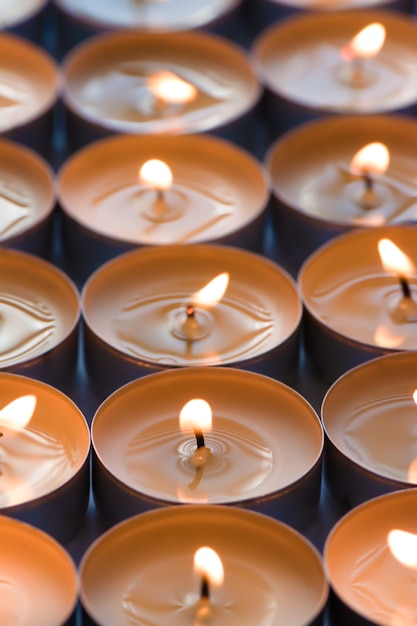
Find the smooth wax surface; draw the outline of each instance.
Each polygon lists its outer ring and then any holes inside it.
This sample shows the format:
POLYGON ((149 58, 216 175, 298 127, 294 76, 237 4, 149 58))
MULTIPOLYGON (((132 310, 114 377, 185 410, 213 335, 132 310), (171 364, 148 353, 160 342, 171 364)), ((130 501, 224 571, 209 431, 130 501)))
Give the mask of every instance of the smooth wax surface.
POLYGON ((16 25, 30 18, 42 9, 46 4, 47 0, 19 0, 19 2, 15 2, 14 0, 2 0, 0 19, 0 28, 8 28, 16 25))

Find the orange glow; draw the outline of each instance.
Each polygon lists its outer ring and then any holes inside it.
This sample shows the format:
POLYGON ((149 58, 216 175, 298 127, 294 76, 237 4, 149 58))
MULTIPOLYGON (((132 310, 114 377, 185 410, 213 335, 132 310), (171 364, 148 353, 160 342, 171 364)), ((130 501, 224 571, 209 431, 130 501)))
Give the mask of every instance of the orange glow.
POLYGON ((380 324, 376 329, 374 335, 374 341, 376 345, 386 348, 398 348, 403 344, 406 339, 403 334, 397 334, 392 331, 384 324, 380 324))
POLYGON ((7 426, 7 427, 18 431, 23 429, 30 421, 33 415, 37 401, 35 395, 25 395, 27 396, 22 396, 12 401, 0 410, 0 426, 7 426))
POLYGON ((194 571, 198 574, 205 577, 211 585, 219 586, 223 583, 224 577, 224 571, 222 562, 219 556, 212 548, 206 547, 201 547, 194 553, 194 571))
POLYGON ((141 167, 139 171, 139 181, 149 186, 158 191, 163 191, 169 189, 172 185, 173 179, 172 172, 168 165, 165 162, 158 159, 152 159, 145 162, 141 167))
POLYGON ((341 50, 342 57, 347 61, 351 61, 354 59, 364 59, 376 56, 380 51, 384 43, 386 34, 385 27, 379 23, 372 23, 364 28, 355 35, 349 44, 341 50))
POLYGON ((175 104, 183 104, 190 102, 196 98, 198 92, 195 86, 182 79, 175 74, 169 71, 159 71, 150 76, 148 82, 148 87, 155 97, 168 103, 175 104))
POLYGON ((373 174, 384 174, 388 168, 390 159, 390 155, 388 149, 384 144, 377 142, 373 142, 365 146, 356 153, 352 159, 350 166, 351 172, 356 175, 373 174))
POLYGON ((192 304, 210 308, 216 305, 223 297, 226 291, 229 281, 229 274, 226 272, 220 274, 211 281, 204 287, 192 296, 192 304))
POLYGON ((183 406, 180 413, 179 421, 182 432, 185 432, 199 430, 202 432, 210 432, 212 425, 212 412, 209 403, 202 399, 192 399, 183 406))
POLYGON ((387 272, 392 272, 400 276, 409 276, 415 274, 415 266, 409 257, 404 253, 389 239, 381 239, 378 243, 378 248, 382 264, 384 268, 387 272))
POLYGON ((417 535, 403 530, 393 529, 388 533, 388 544, 392 554, 396 560, 406 567, 413 569, 417 569, 417 535))

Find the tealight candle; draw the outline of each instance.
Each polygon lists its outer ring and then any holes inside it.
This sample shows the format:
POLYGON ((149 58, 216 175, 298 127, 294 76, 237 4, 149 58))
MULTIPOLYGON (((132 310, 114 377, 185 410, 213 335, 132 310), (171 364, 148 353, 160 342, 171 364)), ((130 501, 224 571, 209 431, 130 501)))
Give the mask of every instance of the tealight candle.
POLYGON ((68 397, 57 390, 38 381, 12 374, 0 373, 0 513, 32 523, 62 541, 66 541, 78 530, 87 508, 89 496, 89 458, 90 438, 88 426, 83 415, 68 397))
POLYGON ((174 2, 161 2, 157 0, 122 0, 116 4, 110 0, 103 0, 99 5, 93 0, 54 0, 58 18, 58 31, 60 35, 60 47, 64 50, 68 50, 83 39, 108 30, 123 29, 142 31, 165 32, 185 31, 198 28, 214 30, 219 28, 229 34, 232 30, 233 23, 237 21, 237 15, 241 0, 182 0, 174 2))
POLYGON ((251 136, 249 118, 260 99, 261 89, 253 68, 243 50, 224 39, 207 34, 191 32, 172 34, 118 32, 99 36, 80 45, 67 56, 63 63, 64 79, 63 101, 66 107, 68 139, 75 148, 93 139, 116 132, 135 134, 183 134, 207 132, 224 135, 241 143, 247 142, 251 136))
POLYGON ((153 626, 168 622, 174 626, 207 623, 201 614, 203 609, 209 612, 209 620, 219 626, 235 626, 243 624, 301 626, 321 623, 321 616, 327 599, 328 589, 319 554, 303 537, 289 527, 266 516, 234 507, 190 505, 186 507, 170 507, 160 510, 148 512, 119 524, 99 538, 84 555, 80 567, 82 605, 94 624, 124 626, 133 622, 146 623, 153 626), (208 581, 209 596, 202 594, 202 567, 192 568, 196 553, 201 548, 208 548, 216 553, 215 566, 220 559, 225 581, 208 581))
POLYGON ((286 266, 298 270, 302 262, 318 247, 333 237, 356 227, 369 227, 413 221, 417 214, 417 187, 415 182, 417 178, 417 125, 414 119, 392 115, 358 116, 331 116, 307 123, 285 134, 274 143, 265 158, 265 164, 271 180, 273 196, 273 217, 280 261, 286 266), (379 144, 373 152, 369 162, 369 150, 375 143, 379 144))
POLYGON ((374 359, 351 370, 338 379, 326 394, 322 407, 322 418, 327 440, 325 459, 325 482, 333 497, 342 503, 352 506, 381 494, 413 486, 417 483, 417 440, 415 435, 417 426, 416 353, 412 351, 393 354, 374 359))
POLYGON ((263 512, 299 528, 305 528, 317 511, 319 499, 323 437, 321 425, 312 407, 290 387, 265 376, 231 368, 184 368, 141 378, 118 390, 103 402, 96 413, 92 425, 93 455, 93 492, 98 509, 106 518, 117 521, 158 506, 186 503, 234 504, 263 512))
POLYGON ((417 502, 417 492, 414 488, 378 497, 355 508, 338 522, 327 539, 324 551, 324 564, 331 587, 335 593, 330 604, 332 623, 354 626, 361 624, 376 624, 380 626, 406 625, 415 623, 417 619, 415 597, 416 575, 416 550, 417 528, 415 514, 417 502))
POLYGON ((415 350, 417 346, 417 309, 415 292, 417 277, 411 260, 415 255, 417 231, 414 225, 401 225, 363 230, 359 229, 337 237, 321 247, 306 260, 300 271, 298 280, 305 308, 305 337, 307 353, 327 379, 333 380, 351 368, 374 357, 392 352, 415 350), (380 254, 380 242, 388 239, 388 256, 383 261, 380 254))
POLYGON ((21 38, 1 32, 0 37, 0 134, 28 145, 41 153, 49 156, 52 131, 52 111, 57 100, 60 87, 59 73, 55 61, 40 48, 21 38))
POLYGON ((1 607, 3 624, 25 626, 56 626, 60 624, 67 626, 74 623, 78 592, 78 578, 75 566, 71 558, 62 546, 45 533, 27 524, 0 516, 0 531, 2 539, 2 547, 0 559, 1 593, 1 607))
POLYGON ((24 147, 6 140, 0 140, 0 246, 14 247, 43 256, 49 256, 51 245, 51 222, 52 212, 55 206, 55 184, 52 170, 46 162, 35 153, 24 147))
POLYGON ((172 246, 144 248, 123 254, 104 265, 91 276, 84 287, 82 294, 84 325, 84 346, 86 365, 91 381, 108 391, 144 374, 182 366, 233 365, 289 379, 298 360, 298 339, 302 311, 296 287, 290 276, 274 263, 256 254, 230 247, 198 244, 191 246, 172 246), (216 287, 224 289, 227 277, 229 281, 223 298, 216 287))
POLYGON ((260 251, 262 246, 266 208, 269 200, 269 185, 261 165, 246 152, 226 141, 207 136, 166 137, 150 136, 122 136, 106 139, 84 148, 67 161, 58 174, 58 198, 65 219, 62 231, 65 252, 71 273, 85 279, 94 269, 120 252, 143 245, 178 243, 193 243, 213 240, 260 251))
POLYGON ((2 269, 0 280, 0 370, 21 373, 60 386, 66 385, 74 374, 78 347, 78 324, 80 313, 79 295, 75 286, 64 274, 51 264, 35 256, 4 248, 0 252, 0 265, 2 269))
POLYGON ((395 12, 373 11, 339 11, 341 12, 304 14, 288 18, 260 35, 252 49, 260 77, 267 90, 266 99, 267 115, 270 123, 279 133, 299 123, 326 113, 370 113, 402 111, 414 111, 417 99, 417 88, 415 78, 417 70, 417 55, 414 44, 417 28, 412 20, 395 12))
POLYGON ((3 0, 1 9, 0 24, 0 30, 6 29, 22 36, 33 39, 40 40, 43 14, 45 8, 48 0, 21 0, 17 3, 12 0, 3 0))

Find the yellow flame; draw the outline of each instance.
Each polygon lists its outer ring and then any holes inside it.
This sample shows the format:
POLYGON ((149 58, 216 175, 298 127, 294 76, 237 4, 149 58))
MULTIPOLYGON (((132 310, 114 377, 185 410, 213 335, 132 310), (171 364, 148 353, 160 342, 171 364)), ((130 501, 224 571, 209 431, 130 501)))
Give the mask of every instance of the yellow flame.
POLYGON ((384 43, 386 34, 385 27, 380 23, 371 23, 354 36, 348 47, 351 58, 360 58, 362 59, 374 57, 379 53, 384 43))
POLYGON ((0 410, 0 427, 5 426, 17 430, 23 429, 30 421, 33 415, 36 405, 36 396, 32 395, 25 395, 27 396, 22 396, 12 401, 0 410))
POLYGON ((198 574, 205 576, 210 584, 218 586, 222 584, 224 579, 224 571, 222 561, 216 552, 211 547, 201 547, 194 553, 194 571, 198 574))
POLYGON ((351 172, 356 175, 371 174, 384 174, 388 168, 390 159, 390 154, 388 148, 382 143, 376 141, 365 146, 356 153, 352 159, 350 166, 351 172))
POLYGON ((169 71, 162 70, 150 76, 148 80, 148 87, 155 97, 172 104, 183 104, 190 102, 196 98, 198 92, 195 86, 179 77, 175 74, 169 71))
POLYGON ((409 276, 414 274, 415 270, 415 266, 409 257, 404 253, 390 240, 383 238, 378 243, 378 248, 382 264, 385 270, 389 272, 393 272, 401 276, 409 276))
POLYGON ((183 432, 199 430, 203 432, 210 432, 212 425, 212 412, 209 403, 202 399, 192 399, 185 404, 181 410, 179 418, 180 427, 183 432))
POLYGON ((225 293, 229 282, 229 274, 226 272, 218 275, 199 291, 192 295, 192 305, 199 305, 205 307, 213 307, 221 300, 225 293))
POLYGON ((140 182, 146 184, 159 191, 168 190, 172 185, 173 179, 172 172, 168 165, 164 161, 157 159, 150 159, 143 164, 140 169, 138 175, 140 182))
POLYGON ((403 565, 413 569, 417 569, 417 535, 403 530, 393 529, 388 534, 388 544, 391 552, 395 559, 403 565))

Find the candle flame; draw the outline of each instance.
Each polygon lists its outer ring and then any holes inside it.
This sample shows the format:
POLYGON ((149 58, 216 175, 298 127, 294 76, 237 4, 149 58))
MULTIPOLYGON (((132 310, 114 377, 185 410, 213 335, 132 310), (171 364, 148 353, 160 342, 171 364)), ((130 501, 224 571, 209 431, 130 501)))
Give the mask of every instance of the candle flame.
POLYGON ((154 96, 168 103, 175 104, 184 104, 193 101, 196 97, 198 92, 196 87, 190 83, 184 80, 175 74, 169 71, 162 70, 153 74, 149 77, 148 86, 154 96))
POLYGON ((398 334, 389 329, 384 323, 378 325, 375 331, 373 339, 376 345, 386 348, 394 349, 400 347, 404 343, 405 339, 404 335, 398 334))
POLYGON ((415 274, 415 266, 409 257, 404 253, 390 240, 383 238, 378 243, 378 248, 382 264, 384 268, 387 272, 393 272, 400 276, 406 277, 415 274))
POLYGON ((417 535, 403 530, 393 529, 388 534, 388 544, 392 554, 396 560, 406 567, 413 569, 417 569, 417 535))
POLYGON ((194 553, 194 571, 199 574, 207 578, 208 582, 212 585, 219 586, 223 583, 224 577, 224 571, 222 561, 216 552, 211 547, 201 547, 194 553))
POLYGON ((179 418, 180 427, 183 432, 199 430, 202 432, 210 432, 212 425, 212 412, 209 403, 202 399, 192 399, 185 404, 181 410, 179 418))
POLYGON ((27 396, 22 396, 12 401, 0 410, 0 427, 5 426, 17 430, 23 429, 30 421, 33 415, 36 405, 36 396, 32 395, 25 395, 27 396))
POLYGON ((372 23, 367 26, 357 33, 350 42, 349 45, 342 48, 341 53, 344 60, 351 61, 354 59, 362 59, 374 57, 380 52, 385 40, 386 31, 384 26, 379 23, 372 23))
POLYGON ((352 173, 357 175, 372 174, 384 174, 388 168, 390 159, 390 154, 388 148, 382 143, 378 142, 374 142, 366 145, 355 154, 350 164, 350 169, 352 173))
POLYGON ((205 307, 213 307, 221 300, 225 293, 229 282, 229 274, 226 272, 218 275, 199 291, 193 294, 192 299, 192 305, 199 305, 205 307))
POLYGON ((173 179, 172 172, 168 165, 164 161, 157 159, 150 159, 143 164, 140 169, 138 175, 140 182, 150 186, 158 191, 163 191, 169 189, 172 185, 173 179))

